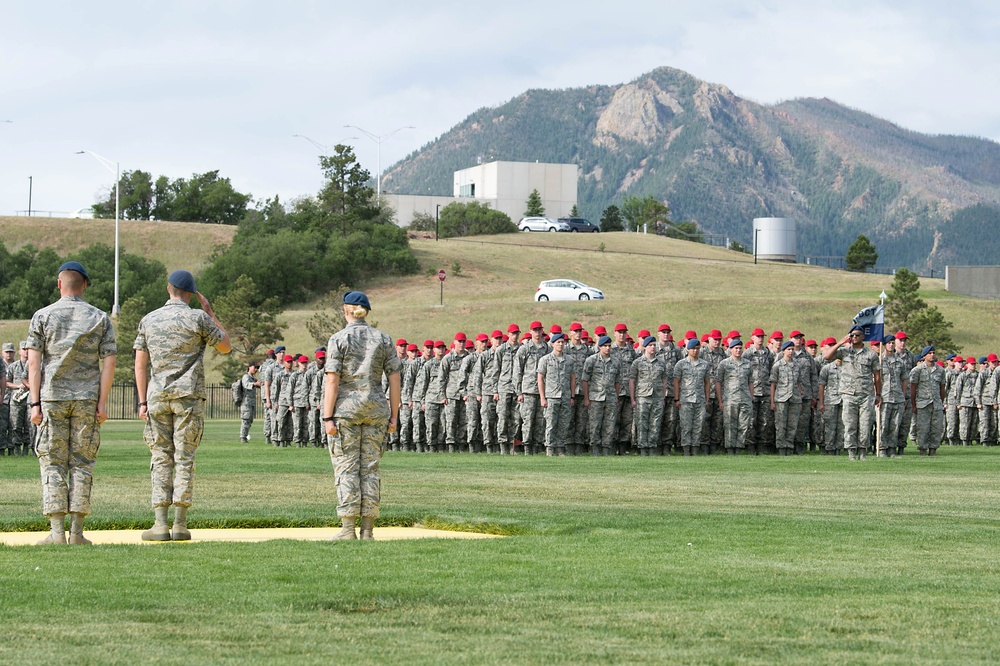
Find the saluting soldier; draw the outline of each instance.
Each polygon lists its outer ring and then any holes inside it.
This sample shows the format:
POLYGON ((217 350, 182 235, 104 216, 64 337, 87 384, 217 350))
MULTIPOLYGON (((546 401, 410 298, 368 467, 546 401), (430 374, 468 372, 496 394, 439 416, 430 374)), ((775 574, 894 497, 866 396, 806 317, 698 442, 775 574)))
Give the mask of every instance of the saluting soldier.
POLYGON ((662 359, 657 356, 656 339, 648 335, 641 342, 643 354, 634 360, 629 371, 629 387, 630 397, 635 416, 636 430, 636 444, 642 456, 658 455, 660 451, 660 430, 662 426, 664 398, 666 393, 667 369, 662 359))
POLYGON ((606 334, 597 339, 598 353, 589 356, 585 362, 582 374, 583 398, 588 411, 588 420, 590 448, 591 455, 610 456, 616 444, 617 431, 615 414, 618 402, 617 397, 622 379, 622 370, 620 361, 611 354, 612 341, 606 334))
POLYGON ((840 388, 842 403, 845 445, 851 460, 866 460, 865 452, 869 449, 876 408, 881 404, 881 374, 877 355, 864 344, 864 328, 856 324, 836 346, 828 347, 824 352, 824 360, 842 359, 840 388))
POLYGON ((921 456, 934 456, 942 440, 943 422, 943 405, 946 393, 945 371, 936 364, 935 350, 933 346, 925 346, 917 358, 918 363, 911 372, 909 377, 911 409, 914 415, 913 420, 916 425, 916 442, 921 456))
POLYGON ((141 534, 143 540, 188 540, 192 537, 186 523, 187 512, 192 503, 195 454, 203 433, 205 398, 204 353, 207 346, 213 346, 219 353, 226 354, 231 350, 230 338, 217 319, 207 298, 197 291, 193 276, 187 270, 176 270, 168 278, 167 290, 169 299, 164 306, 146 315, 140 322, 134 346, 136 386, 140 402, 139 417, 146 421, 145 440, 151 451, 152 504, 155 515, 155 525, 141 534), (173 528, 167 527, 168 511, 172 504, 174 508, 173 528), (202 310, 192 309, 188 304, 197 295, 202 310))
POLYGON ((751 363, 743 357, 744 346, 740 338, 730 339, 729 345, 730 357, 721 362, 716 372, 716 392, 722 396, 722 407, 725 436, 725 447, 728 455, 736 455, 746 449, 751 432, 753 372, 751 363))
POLYGON ((323 418, 327 433, 334 441, 331 451, 338 497, 337 512, 343 527, 333 540, 356 540, 355 521, 361 516, 360 535, 361 540, 372 540, 374 523, 380 512, 380 459, 386 434, 397 429, 400 400, 400 371, 403 365, 394 350, 391 337, 367 324, 366 318, 371 309, 367 296, 360 292, 347 292, 344 297, 343 312, 348 325, 331 337, 327 345, 329 357, 326 372, 323 418), (383 376, 388 378, 389 398, 387 403, 381 384, 383 376))
POLYGON ((679 411, 679 430, 678 437, 685 457, 697 455, 701 440, 701 434, 711 393, 709 370, 709 363, 699 358, 701 344, 697 337, 687 339, 686 345, 687 357, 675 363, 673 374, 675 403, 679 411))
POLYGON ((67 544, 64 521, 67 513, 71 516, 69 543, 75 545, 90 545, 83 533, 83 521, 91 512, 91 495, 94 467, 100 444, 100 426, 107 418, 106 401, 113 380, 117 351, 114 329, 108 315, 82 300, 90 277, 80 262, 70 261, 60 266, 56 283, 61 297, 57 302, 35 312, 31 320, 25 346, 27 351, 30 420, 40 427, 37 447, 43 490, 43 514, 50 519, 50 534, 38 544, 67 544))

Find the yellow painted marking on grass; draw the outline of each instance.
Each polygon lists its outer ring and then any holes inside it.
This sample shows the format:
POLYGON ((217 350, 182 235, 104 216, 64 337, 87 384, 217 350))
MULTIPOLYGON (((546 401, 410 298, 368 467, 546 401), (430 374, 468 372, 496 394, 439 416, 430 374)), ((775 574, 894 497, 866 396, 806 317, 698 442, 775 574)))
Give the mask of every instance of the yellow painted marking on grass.
MULTIPOLYGON (((177 543, 217 542, 259 542, 278 539, 313 541, 326 541, 339 531, 339 527, 322 528, 274 528, 244 529, 192 529, 192 541, 177 543)), ((374 540, 396 540, 430 538, 459 539, 486 539, 499 537, 500 535, 430 529, 415 527, 375 527, 374 540)), ((155 545, 172 542, 150 542, 141 540, 141 530, 85 530, 84 535, 95 544, 151 544, 155 545)), ((12 546, 34 545, 46 536, 48 532, 10 532, 0 534, 0 543, 12 546)))

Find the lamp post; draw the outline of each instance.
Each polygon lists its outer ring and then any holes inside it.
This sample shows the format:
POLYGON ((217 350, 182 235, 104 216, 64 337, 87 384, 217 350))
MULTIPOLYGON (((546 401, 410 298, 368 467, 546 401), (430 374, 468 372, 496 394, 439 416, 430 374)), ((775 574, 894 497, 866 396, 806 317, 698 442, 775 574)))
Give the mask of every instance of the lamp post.
POLYGON ((346 125, 343 127, 356 129, 361 132, 376 143, 378 147, 377 168, 377 197, 380 201, 381 171, 381 160, 380 156, 381 148, 381 143, 386 139, 404 129, 415 129, 415 126, 406 126, 400 127, 386 134, 380 135, 376 135, 360 127, 352 125, 346 125))
POLYGON ((293 134, 292 138, 302 138, 309 142, 322 151, 322 157, 329 157, 329 152, 330 148, 341 144, 347 140, 356 140, 360 137, 354 136, 346 137, 334 144, 326 145, 328 144, 322 144, 314 140, 307 136, 299 134, 293 134))
POLYGON ((119 312, 119 278, 120 256, 119 226, 120 214, 120 166, 118 162, 113 162, 91 151, 80 150, 75 154, 89 154, 97 160, 106 168, 110 171, 115 174, 115 252, 114 275, 114 297, 111 315, 113 319, 117 319, 119 312))

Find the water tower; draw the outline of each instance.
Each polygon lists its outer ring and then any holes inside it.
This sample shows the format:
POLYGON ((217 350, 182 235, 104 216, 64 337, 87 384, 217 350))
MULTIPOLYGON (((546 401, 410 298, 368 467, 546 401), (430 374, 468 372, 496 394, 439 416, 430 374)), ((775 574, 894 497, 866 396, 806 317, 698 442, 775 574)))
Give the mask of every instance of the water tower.
POLYGON ((768 217, 753 219, 754 254, 758 259, 765 260, 795 263, 797 256, 797 224, 795 220, 787 218, 768 217))

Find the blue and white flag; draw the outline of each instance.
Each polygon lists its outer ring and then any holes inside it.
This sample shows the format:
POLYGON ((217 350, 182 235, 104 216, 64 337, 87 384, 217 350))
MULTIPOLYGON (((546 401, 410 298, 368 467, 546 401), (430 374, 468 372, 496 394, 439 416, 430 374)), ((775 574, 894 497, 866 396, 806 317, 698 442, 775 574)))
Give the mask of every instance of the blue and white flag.
POLYGON ((857 314, 853 320, 853 324, 864 327, 864 341, 872 341, 876 340, 881 342, 884 336, 884 305, 875 305, 864 309, 857 314))

